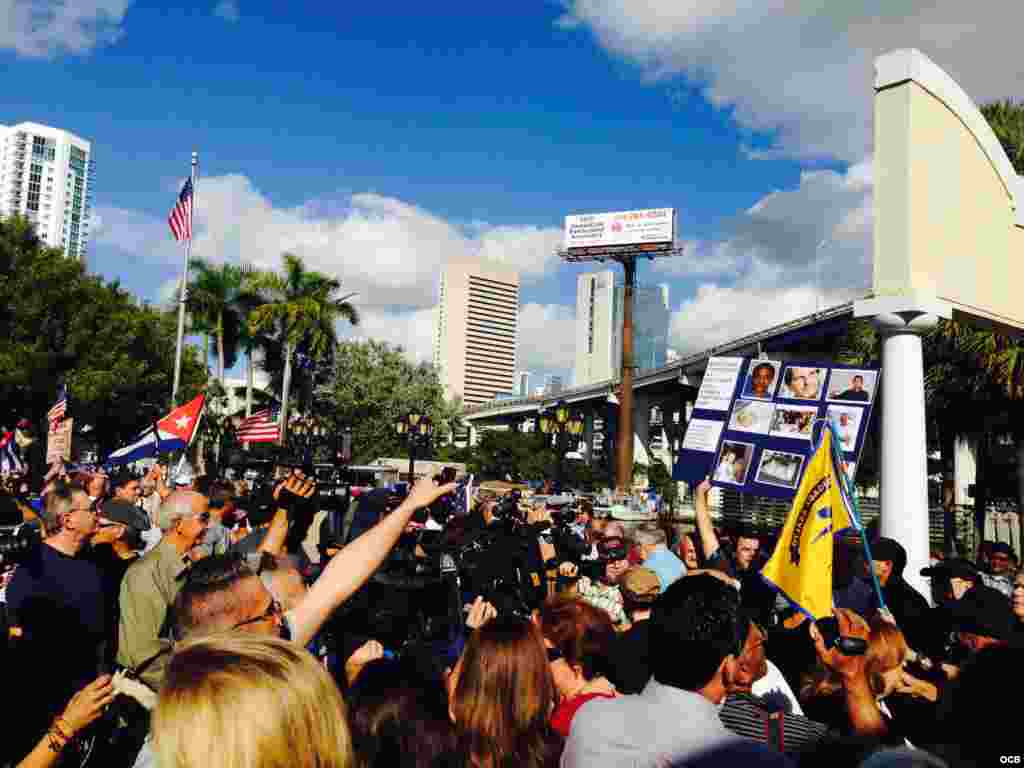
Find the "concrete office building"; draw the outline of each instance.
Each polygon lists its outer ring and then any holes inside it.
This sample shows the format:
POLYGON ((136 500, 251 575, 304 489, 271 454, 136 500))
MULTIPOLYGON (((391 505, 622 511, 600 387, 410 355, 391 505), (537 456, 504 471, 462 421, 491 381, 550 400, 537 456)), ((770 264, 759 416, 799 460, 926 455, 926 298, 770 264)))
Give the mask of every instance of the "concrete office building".
POLYGON ((63 249, 66 255, 84 261, 88 246, 94 167, 90 143, 64 130, 24 121, 14 126, 0 126, 0 218, 20 214, 33 223, 40 238, 49 246, 63 249))
MULTIPOLYGON (((614 274, 611 270, 579 275, 577 282, 576 342, 575 348, 574 387, 617 378, 621 369, 622 349, 621 335, 624 287, 615 283, 614 274)), ((637 286, 634 292, 634 363, 639 371, 664 366, 667 361, 668 338, 670 318, 668 286, 663 284, 651 287, 637 286)))
POLYGON ((453 261, 444 268, 440 282, 439 302, 435 309, 434 360, 448 398, 460 397, 465 405, 473 405, 494 399, 497 394, 515 391, 519 304, 519 279, 516 271, 500 264, 483 261, 453 261))

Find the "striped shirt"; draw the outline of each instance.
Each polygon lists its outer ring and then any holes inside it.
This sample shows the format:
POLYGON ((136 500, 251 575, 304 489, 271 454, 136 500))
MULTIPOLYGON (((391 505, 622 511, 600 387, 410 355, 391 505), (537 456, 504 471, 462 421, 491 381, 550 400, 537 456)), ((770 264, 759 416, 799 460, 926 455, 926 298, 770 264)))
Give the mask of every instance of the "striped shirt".
POLYGON ((763 699, 746 693, 729 694, 718 715, 727 729, 737 735, 755 740, 770 747, 791 754, 811 749, 824 740, 828 731, 827 726, 800 715, 773 710, 763 699))

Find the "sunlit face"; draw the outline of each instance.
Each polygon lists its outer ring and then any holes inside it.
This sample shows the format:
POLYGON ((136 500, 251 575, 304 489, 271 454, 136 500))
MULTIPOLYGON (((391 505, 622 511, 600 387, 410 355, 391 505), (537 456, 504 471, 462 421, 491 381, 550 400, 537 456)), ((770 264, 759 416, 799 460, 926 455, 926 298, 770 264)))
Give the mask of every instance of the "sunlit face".
POLYGON ((629 568, 629 562, 626 558, 622 560, 617 560, 607 563, 605 573, 606 581, 610 584, 615 584, 629 568))
POLYGON ((1012 608, 1014 613, 1020 621, 1024 621, 1024 574, 1021 574, 1016 577, 1012 594, 1012 608))
POLYGON ((791 380, 790 387, 794 395, 801 398, 816 398, 819 388, 819 373, 817 368, 794 367, 791 369, 791 380))
POLYGON ((751 566, 759 551, 760 545, 759 540, 754 538, 740 537, 737 542, 736 555, 736 561, 737 565, 740 570, 748 570, 751 566))
POLYGON ((683 538, 681 547, 684 562, 688 569, 695 570, 699 568, 697 553, 696 547, 691 537, 687 535, 683 538))
POLYGON ((71 508, 64 516, 64 527, 86 537, 91 536, 98 529, 98 519, 96 510, 89 497, 83 493, 75 493, 72 498, 71 508))
POLYGON ((1001 575, 1006 573, 1010 568, 1010 555, 1000 552, 992 554, 989 559, 991 572, 996 575, 1001 575))
POLYGON ((141 497, 141 483, 137 480, 132 480, 116 488, 114 492, 115 497, 133 504, 141 497))

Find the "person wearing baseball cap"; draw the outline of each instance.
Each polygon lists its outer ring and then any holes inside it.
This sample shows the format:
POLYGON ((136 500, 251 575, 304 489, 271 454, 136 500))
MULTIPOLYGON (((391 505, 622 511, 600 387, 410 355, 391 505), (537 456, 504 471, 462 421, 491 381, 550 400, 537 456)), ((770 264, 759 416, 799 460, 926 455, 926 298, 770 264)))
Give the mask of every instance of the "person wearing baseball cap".
POLYGON ((639 566, 628 569, 619 581, 619 589, 622 595, 624 609, 631 625, 628 630, 617 637, 609 654, 609 664, 608 677, 619 692, 627 694, 639 693, 650 679, 649 638, 649 619, 653 605, 662 591, 659 577, 653 570, 639 566))

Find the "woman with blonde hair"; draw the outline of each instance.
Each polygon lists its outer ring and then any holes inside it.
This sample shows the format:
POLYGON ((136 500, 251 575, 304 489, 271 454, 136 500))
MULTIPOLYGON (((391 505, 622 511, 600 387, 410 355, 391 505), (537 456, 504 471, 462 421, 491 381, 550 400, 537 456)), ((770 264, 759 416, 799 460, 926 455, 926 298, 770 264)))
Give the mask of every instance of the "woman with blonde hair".
MULTIPOLYGON (((903 666, 909 656, 909 648, 902 632, 897 626, 879 617, 868 624, 869 632, 867 640, 868 646, 864 654, 864 675, 879 704, 888 729, 887 744, 902 745, 904 741, 901 728, 893 719, 883 700, 895 692, 903 692, 905 688, 903 666)), ((835 672, 819 662, 813 671, 804 679, 800 694, 802 706, 807 716, 841 731, 848 730, 849 720, 843 695, 843 683, 835 672)), ((866 624, 865 620, 852 612, 847 611, 859 624, 866 624)))
POLYGON ((274 637, 235 632, 197 638, 180 645, 169 662, 151 728, 159 768, 348 768, 353 760, 344 702, 331 676, 308 652, 294 644, 274 637))
POLYGON ((548 723, 557 695, 541 633, 531 621, 512 617, 500 617, 487 623, 471 635, 459 660, 448 681, 450 716, 455 724, 458 749, 455 759, 443 761, 449 766, 471 766, 475 768, 544 768, 557 765, 563 744, 548 723))

